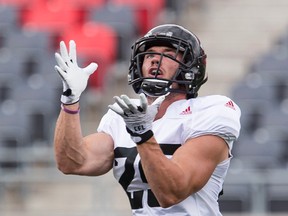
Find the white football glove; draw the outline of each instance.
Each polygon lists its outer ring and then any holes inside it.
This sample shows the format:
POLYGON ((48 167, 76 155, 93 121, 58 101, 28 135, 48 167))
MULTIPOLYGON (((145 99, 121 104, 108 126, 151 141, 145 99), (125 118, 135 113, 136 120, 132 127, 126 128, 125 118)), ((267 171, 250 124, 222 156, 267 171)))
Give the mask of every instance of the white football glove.
POLYGON ((64 41, 60 41, 60 54, 55 52, 55 58, 58 65, 55 66, 55 69, 62 78, 63 86, 63 93, 61 97, 61 102, 64 104, 73 104, 79 101, 81 93, 84 91, 87 86, 88 79, 91 74, 97 69, 98 65, 93 62, 84 68, 80 68, 77 63, 76 47, 76 43, 72 39, 69 43, 69 54, 64 41))
POLYGON ((107 106, 112 110, 123 118, 126 124, 126 128, 127 132, 131 135, 132 140, 138 145, 143 143, 150 139, 153 135, 152 128, 152 123, 158 111, 158 109, 165 97, 163 96, 156 99, 152 104, 148 106, 147 98, 142 92, 140 95, 140 105, 138 106, 130 100, 130 98, 126 95, 121 95, 120 97, 116 96, 114 98, 117 103, 107 106))

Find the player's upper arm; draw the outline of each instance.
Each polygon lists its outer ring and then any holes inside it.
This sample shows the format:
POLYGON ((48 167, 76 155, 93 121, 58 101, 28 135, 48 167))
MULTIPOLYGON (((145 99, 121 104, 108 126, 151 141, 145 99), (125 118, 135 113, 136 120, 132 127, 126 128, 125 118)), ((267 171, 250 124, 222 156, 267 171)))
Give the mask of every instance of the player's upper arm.
POLYGON ((185 174, 183 177, 185 180, 188 189, 187 192, 187 196, 192 193, 194 193, 201 189, 208 181, 215 169, 218 164, 228 158, 229 150, 226 142, 221 138, 217 136, 211 135, 206 135, 190 139, 186 141, 184 145, 177 150, 174 154, 172 159, 183 170, 185 174))
POLYGON ((86 156, 85 161, 83 165, 77 172, 77 174, 83 175, 96 176, 101 175, 106 173, 112 168, 114 157, 114 149, 113 140, 110 135, 100 132, 101 133, 96 133, 86 136, 83 141, 83 148, 84 146, 86 156))

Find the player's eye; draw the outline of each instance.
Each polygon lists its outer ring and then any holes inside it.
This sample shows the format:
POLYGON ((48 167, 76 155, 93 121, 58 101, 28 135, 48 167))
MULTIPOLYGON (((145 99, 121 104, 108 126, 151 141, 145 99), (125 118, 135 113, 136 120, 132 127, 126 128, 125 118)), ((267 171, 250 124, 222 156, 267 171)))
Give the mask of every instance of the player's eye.
POLYGON ((167 52, 163 53, 166 55, 164 56, 172 57, 172 58, 176 57, 176 52, 172 51, 167 52))
POLYGON ((152 58, 156 55, 152 53, 148 54, 146 54, 145 56, 145 60, 146 59, 152 58))
POLYGON ((173 58, 174 56, 175 58, 175 54, 168 53, 167 55, 165 52, 165 56, 173 58))

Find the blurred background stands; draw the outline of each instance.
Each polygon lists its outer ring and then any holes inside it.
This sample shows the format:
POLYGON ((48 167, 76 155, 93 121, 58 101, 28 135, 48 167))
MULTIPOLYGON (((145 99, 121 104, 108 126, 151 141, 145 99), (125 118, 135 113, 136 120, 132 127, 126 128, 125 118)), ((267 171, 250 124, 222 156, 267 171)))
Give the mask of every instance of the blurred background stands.
POLYGON ((233 151, 234 158, 224 186, 224 195, 220 197, 220 206, 225 215, 255 214, 270 215, 277 213, 288 214, 288 180, 287 176, 288 142, 287 130, 288 96, 287 83, 288 57, 287 2, 283 0, 272 1, 242 0, 226 1, 222 0, 212 1, 186 0, 180 1, 162 0, 152 1, 112 0, 61 0, 0 0, 0 173, 0 214, 12 216, 17 215, 95 215, 126 215, 130 212, 128 202, 123 191, 113 179, 111 175, 95 178, 65 176, 58 172, 55 165, 52 146, 54 128, 59 109, 62 84, 53 68, 55 64, 54 53, 58 48, 60 39, 67 43, 71 38, 77 42, 79 65, 84 66, 92 61, 99 63, 99 69, 90 79, 88 89, 82 96, 81 117, 85 123, 83 129, 86 134, 95 131, 100 118, 112 101, 112 96, 120 92, 133 93, 126 80, 131 42, 155 25, 162 23, 179 23, 194 31, 200 38, 208 55, 208 65, 209 81, 200 91, 201 95, 214 93, 229 95, 242 109, 242 130, 239 140, 235 143, 233 151))

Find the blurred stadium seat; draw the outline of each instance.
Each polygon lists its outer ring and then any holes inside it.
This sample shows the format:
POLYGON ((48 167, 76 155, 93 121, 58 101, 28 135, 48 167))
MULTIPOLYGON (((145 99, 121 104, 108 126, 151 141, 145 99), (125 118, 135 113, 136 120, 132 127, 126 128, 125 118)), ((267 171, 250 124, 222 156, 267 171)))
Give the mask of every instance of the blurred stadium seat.
MULTIPOLYGON (((7 168, 10 172, 13 169, 18 169, 24 165, 20 163, 18 159, 21 153, 19 149, 23 143, 23 138, 21 135, 21 128, 16 126, 10 127, 1 125, 0 123, 0 171, 4 169, 7 170, 7 168)), ((2 122, 2 118, 4 116, 0 113, 1 120, 2 122)))
POLYGON ((131 50, 132 43, 135 39, 137 34, 137 28, 134 13, 130 7, 123 5, 118 5, 108 4, 102 7, 94 8, 94 7, 90 10, 88 20, 109 25, 117 32, 118 46, 117 51, 118 49, 118 60, 125 60, 129 59, 131 50))
POLYGON ((282 141, 275 137, 271 132, 266 130, 263 128, 264 131, 258 131, 251 136, 244 135, 235 143, 233 151, 233 156, 237 159, 238 163, 241 163, 241 167, 245 167, 247 169, 260 169, 260 170, 281 168, 284 167, 282 163, 282 157, 283 151, 285 147, 282 141))
POLYGON ((87 10, 92 7, 95 8, 104 6, 106 4, 107 0, 63 0, 67 2, 65 3, 71 4, 79 8, 81 8, 85 10, 87 10))
MULTIPOLYGON (((232 88, 232 96, 240 107, 242 112, 241 122, 242 126, 240 137, 234 147, 235 157, 242 160, 245 165, 244 167, 249 167, 269 169, 282 168, 286 166, 285 157, 288 148, 285 139, 285 134, 287 133, 288 117, 288 106, 285 101, 288 99, 288 75, 287 71, 288 67, 288 57, 287 48, 279 46, 273 46, 271 50, 259 57, 259 59, 252 64, 250 69, 244 79, 238 82, 238 84, 232 88)), ((281 44, 286 44, 288 39, 281 38, 281 44)))
POLYGON ((70 4, 65 3, 65 1, 53 0, 45 1, 47 0, 38 0, 26 7, 21 8, 20 21, 23 28, 32 29, 40 31, 44 31, 49 32, 55 35, 57 35, 68 27, 72 25, 79 25, 83 24, 85 18, 82 10, 70 4))
POLYGON ((241 109, 241 113, 242 113, 240 121, 241 123, 241 134, 248 135, 249 135, 256 131, 257 129, 262 127, 264 123, 263 124, 264 119, 263 118, 270 106, 270 102, 268 100, 254 99, 253 98, 247 99, 241 99, 233 98, 237 103, 241 109))
MULTIPOLYGON (((65 41, 67 45, 72 38, 76 42, 77 46, 77 51, 79 55, 83 58, 84 63, 97 62, 99 66, 96 73, 92 74, 89 80, 89 86, 101 90, 104 86, 104 79, 109 68, 116 62, 117 58, 117 49, 118 45, 117 42, 117 32, 111 27, 106 24, 102 23, 93 22, 89 22, 80 27, 78 26, 72 26, 64 31, 62 32, 60 40, 65 41)), ((86 66, 85 64, 81 67, 86 66)))
POLYGON ((7 42, 7 41, 11 35, 16 34, 19 32, 18 19, 18 12, 14 7, 10 6, 5 6, 0 4, 0 49, 5 47, 7 42))
POLYGON ((16 8, 18 8, 28 6, 31 4, 32 4, 37 1, 40 1, 38 0, 1 0, 0 4, 1 3, 3 5, 8 6, 12 6, 16 8))
MULTIPOLYGON (((13 168, 19 168, 22 164, 19 162, 17 162, 21 152, 17 149, 27 146, 27 138, 28 132, 27 127, 28 119, 19 111, 18 107, 18 103, 12 99, 8 99, 3 103, 1 104, 0 111, 0 150, 1 154, 0 163, 5 164, 5 157, 9 163, 7 164, 13 163, 18 165, 13 168), (9 155, 10 152, 15 155, 13 156, 9 155), (4 155, 6 154, 6 150, 10 150, 7 153, 8 155, 4 155), (4 109, 10 109, 8 111, 4 109)), ((5 168, 10 168, 9 166, 5 168)))
POLYGON ((258 61, 255 61, 253 65, 252 64, 252 69, 261 73, 261 71, 271 71, 269 72, 278 71, 283 71, 287 70, 288 64, 287 60, 288 58, 288 48, 284 47, 286 46, 282 46, 278 47, 277 45, 277 48, 271 48, 270 52, 266 53, 259 57, 258 61))
MULTIPOLYGON (((183 12, 183 11, 189 2, 189 0, 183 0, 179 1, 171 0, 165 0, 165 9, 168 10, 169 10, 169 12, 175 13, 177 17, 178 16, 182 14, 179 13, 183 12)), ((197 2, 202 2, 200 1, 198 0, 199 1, 197 2)), ((197 0, 195 1, 196 3, 197 1, 197 0)))
MULTIPOLYGON (((7 39, 6 44, 6 48, 10 50, 12 54, 13 55, 11 60, 15 62, 19 62, 24 66, 23 68, 31 69, 33 70, 32 65, 34 62, 34 66, 41 63, 39 62, 42 57, 46 56, 46 53, 51 53, 52 51, 52 43, 48 33, 47 35, 45 32, 31 31, 18 31, 17 34, 11 34, 7 39), (29 63, 31 67, 29 68, 29 63)), ((25 71, 28 73, 32 73, 34 71, 27 72, 29 71, 25 71)), ((52 54, 51 57, 53 57, 52 54)))
MULTIPOLYGON (((256 190, 262 190, 263 199, 259 203, 255 198, 248 197, 249 202, 255 203, 245 210, 251 211, 266 211, 272 213, 283 213, 288 211, 287 205, 288 201, 287 184, 283 184, 282 177, 275 174, 278 172, 287 173, 288 157, 288 138, 287 134, 288 116, 288 105, 287 101, 288 95, 288 60, 287 49, 288 39, 287 35, 281 37, 281 41, 278 45, 274 46, 257 60, 252 63, 245 77, 232 87, 232 97, 240 107, 242 112, 241 121, 241 130, 240 137, 234 145, 232 152, 234 156, 231 165, 231 170, 237 172, 240 177, 241 170, 251 171, 251 179, 245 181, 256 190), (252 176, 259 171, 263 177, 252 176), (275 172, 274 176, 268 173, 275 172)), ((229 194, 233 194, 233 190, 236 185, 234 184, 228 190, 229 194)), ((233 197, 228 197, 228 202, 234 199, 233 197)), ((228 212, 232 210, 228 208, 228 212)))
POLYGON ((21 82, 21 79, 19 75, 21 74, 21 70, 22 68, 20 64, 17 64, 17 62, 11 61, 9 57, 8 59, 2 62, 0 60, 0 66, 1 70, 0 75, 0 83, 1 87, 2 85, 12 89, 13 88, 19 83, 17 82, 21 82))
POLYGON ((43 79, 43 84, 36 89, 30 88, 25 85, 19 85, 16 87, 14 89, 12 98, 16 101, 17 106, 17 110, 21 110, 21 114, 27 121, 25 127, 27 130, 27 145, 33 146, 36 143, 38 146, 43 145, 51 145, 51 138, 52 130, 51 126, 56 118, 55 113, 56 105, 50 102, 55 99, 54 91, 48 87, 43 79))
POLYGON ((0 24, 5 24, 12 25, 9 27, 13 27, 13 25, 17 25, 18 12, 16 8, 12 6, 0 4, 0 24))
POLYGON ((9 99, 9 96, 11 89, 12 88, 5 83, 3 84, 1 84, 0 87, 0 104, 6 100, 9 99))
POLYGON ((219 205, 221 212, 237 213, 238 212, 248 212, 251 206, 251 194, 250 196, 251 191, 247 187, 246 185, 234 185, 224 184, 223 190, 223 194, 219 198, 219 205))
POLYGON ((278 213, 288 212, 288 190, 287 185, 277 184, 273 184, 275 185, 268 185, 268 192, 267 196, 268 198, 267 203, 267 207, 269 212, 278 213))
POLYGON ((130 0, 112 0, 108 2, 111 4, 121 5, 125 5, 131 7, 135 13, 136 21, 137 21, 138 33, 141 35, 145 34, 148 30, 158 23, 159 19, 159 17, 163 11, 165 7, 165 1, 163 0, 154 0, 152 4, 150 1, 144 0, 136 0, 138 1, 130 0))
MULTIPOLYGON (((181 15, 182 10, 194 1, 157 0, 153 1, 135 0, 45 0, 46 4, 41 0, 1 0, 0 5, 0 141, 0 170, 12 168, 14 171, 26 165, 28 161, 33 163, 42 156, 35 147, 50 145, 56 117, 60 109, 59 101, 62 90, 62 83, 53 67, 55 63, 54 54, 55 49, 59 47, 59 39, 63 39, 67 42, 71 39, 76 40, 79 51, 79 66, 85 66, 92 61, 97 62, 99 66, 98 70, 91 78, 89 85, 96 88, 102 88, 105 84, 104 80, 110 66, 118 60, 127 57, 134 34, 141 35, 158 22, 158 16, 168 7, 171 11, 181 15), (87 32, 93 33, 97 29, 107 33, 88 38, 87 32), (96 23, 97 27, 86 23, 91 21, 96 23), (28 147, 25 152, 19 147, 24 147, 28 147), (98 23, 105 25, 104 30, 98 23), (48 105, 45 100, 49 101, 48 105)), ((256 62, 252 66, 245 79, 241 80, 234 88, 232 97, 242 110, 241 121, 242 125, 241 136, 234 146, 233 152, 234 158, 232 162, 242 163, 242 169, 261 168, 262 179, 253 180, 256 170, 252 170, 249 175, 251 179, 238 173, 237 178, 242 180, 245 184, 224 184, 224 195, 220 197, 219 204, 222 212, 249 212, 253 207, 253 192, 249 191, 253 187, 263 186, 267 191, 267 197, 263 197, 266 201, 267 209, 271 212, 287 212, 287 184, 279 183, 281 176, 275 175, 275 181, 270 181, 268 185, 263 185, 261 180, 265 181, 270 174, 271 168, 287 173, 288 156, 287 121, 287 95, 288 71, 287 49, 288 39, 287 32, 280 39, 276 47, 271 49, 256 62)), ((26 183, 30 181, 35 173, 29 173, 24 180, 22 173, 17 177, 15 172, 16 177, 9 178, 15 182, 26 183)), ((2 181, 10 185, 3 172, 1 176, 2 181)), ((42 160, 49 160, 52 164, 54 159, 43 157, 42 160)), ((206 30, 201 28, 201 34, 206 30)), ((52 152, 45 149, 47 154, 52 152)), ((205 25, 205 19, 201 26, 205 25)), ((47 181, 54 181, 48 178, 47 181)))

